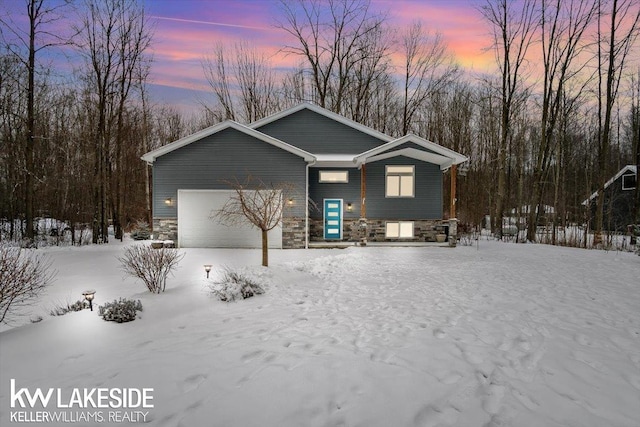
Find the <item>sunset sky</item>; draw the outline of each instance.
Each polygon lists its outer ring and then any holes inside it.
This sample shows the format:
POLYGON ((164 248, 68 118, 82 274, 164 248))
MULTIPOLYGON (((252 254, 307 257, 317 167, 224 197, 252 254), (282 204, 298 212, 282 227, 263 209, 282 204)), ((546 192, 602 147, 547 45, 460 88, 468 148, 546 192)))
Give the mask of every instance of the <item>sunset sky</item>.
MULTIPOLYGON (((204 56, 211 52, 217 42, 230 43, 246 41, 268 55, 276 66, 286 69, 300 63, 300 58, 291 55, 286 56, 278 50, 288 43, 296 44, 284 30, 277 29, 274 25, 280 14, 277 0, 143 0, 147 15, 154 28, 153 44, 151 50, 154 59, 149 80, 150 93, 154 102, 158 104, 170 104, 185 112, 195 111, 202 101, 211 102, 213 98, 204 76, 201 63, 204 56)), ((432 33, 440 32, 460 65, 468 70, 481 73, 490 72, 495 68, 493 54, 486 49, 490 46, 489 28, 478 10, 478 6, 484 4, 485 0, 371 0, 372 11, 387 14, 387 25, 400 31, 416 20, 421 20, 424 27, 432 33)), ((81 65, 81 60, 72 46, 65 46, 65 55, 56 54, 52 48, 40 52, 40 62, 46 66, 51 65, 58 75, 68 76, 81 65)), ((0 0, 0 12, 23 31, 27 31, 26 9, 24 0, 0 0)), ((62 33, 69 32, 74 19, 70 12, 67 21, 56 21, 57 28, 51 30, 62 33)), ((61 0, 50 0, 54 5, 61 0)))
MULTIPOLYGON (((277 50, 291 41, 283 30, 276 29, 273 24, 278 15, 277 1, 271 0, 146 0, 147 12, 155 26, 153 47, 154 61, 151 78, 153 96, 157 102, 173 104, 182 109, 191 109, 203 98, 208 90, 202 71, 201 60, 217 42, 231 43, 248 39, 252 45, 271 55, 274 62, 284 68, 298 62, 297 58, 284 56, 277 50)), ((460 65, 475 71, 484 72, 493 68, 493 56, 484 50, 490 45, 488 34, 489 29, 477 9, 481 0, 372 0, 372 5, 375 9, 389 14, 388 23, 395 28, 402 28, 417 19, 421 20, 430 31, 442 33, 460 65)))

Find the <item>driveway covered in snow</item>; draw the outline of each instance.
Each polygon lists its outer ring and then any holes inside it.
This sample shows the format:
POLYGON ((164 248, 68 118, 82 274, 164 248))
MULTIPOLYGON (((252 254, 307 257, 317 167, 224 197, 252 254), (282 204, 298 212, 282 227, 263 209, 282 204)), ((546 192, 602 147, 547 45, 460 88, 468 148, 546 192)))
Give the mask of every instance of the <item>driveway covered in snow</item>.
POLYGON ((481 241, 478 247, 438 248, 352 248, 345 250, 271 251, 272 268, 244 267, 247 263, 259 264, 259 251, 188 249, 181 267, 163 295, 144 294, 142 285, 121 277, 115 259, 120 247, 50 250, 61 271, 50 295, 76 295, 87 282, 80 282, 99 267, 102 274, 92 282, 103 300, 122 296, 140 298, 144 306, 141 319, 120 325, 105 322, 87 310, 0 333, 0 424, 5 425, 10 409, 8 379, 13 378, 24 387, 153 387, 154 404, 145 421, 162 426, 637 426, 640 421, 640 258, 631 254, 481 241), (267 285, 267 294, 235 303, 222 303, 207 295, 202 263, 237 266, 267 285))

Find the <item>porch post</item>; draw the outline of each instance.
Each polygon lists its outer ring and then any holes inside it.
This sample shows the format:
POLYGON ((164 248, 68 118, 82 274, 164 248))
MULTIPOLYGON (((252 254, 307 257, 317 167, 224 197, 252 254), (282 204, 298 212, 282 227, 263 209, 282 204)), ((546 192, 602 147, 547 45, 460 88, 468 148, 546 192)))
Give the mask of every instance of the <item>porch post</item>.
POLYGON ((456 191, 457 165, 451 165, 451 178, 450 201, 450 212, 449 219, 456 218, 456 191))
POLYGON ((366 206, 365 202, 366 194, 366 164, 362 164, 361 169, 361 198, 360 217, 362 218, 366 218, 366 206))
POLYGON ((361 166, 361 197, 360 216, 358 224, 358 233, 360 237, 360 244, 364 247, 367 243, 367 231, 366 208, 366 164, 363 163, 361 166))
POLYGON ((457 165, 453 164, 451 167, 451 187, 450 194, 451 192, 450 203, 449 228, 449 234, 448 238, 449 242, 449 246, 455 247, 457 242, 457 229, 456 206, 456 187, 457 169, 457 165))

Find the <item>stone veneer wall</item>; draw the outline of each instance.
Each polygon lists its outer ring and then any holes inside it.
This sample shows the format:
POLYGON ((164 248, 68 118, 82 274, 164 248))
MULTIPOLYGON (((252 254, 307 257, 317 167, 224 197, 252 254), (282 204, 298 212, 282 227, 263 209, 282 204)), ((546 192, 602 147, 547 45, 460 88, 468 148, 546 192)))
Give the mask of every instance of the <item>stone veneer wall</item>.
POLYGON ((153 235, 154 239, 159 240, 172 240, 177 243, 177 231, 178 227, 177 218, 153 218, 153 235))
POLYGON ((298 249, 305 248, 305 219, 296 217, 283 217, 282 240, 282 245, 283 249, 298 249))
MULTIPOLYGON (((344 219, 343 224, 343 241, 361 242, 365 237, 367 242, 437 242, 436 234, 447 234, 447 230, 449 226, 449 220, 412 220, 414 223, 414 238, 410 239, 390 239, 385 237, 385 232, 386 222, 391 221, 399 221, 392 219, 362 219, 356 220, 348 219, 344 219)), ((310 242, 326 241, 323 237, 323 220, 319 219, 310 219, 309 223, 310 227, 310 242)))
MULTIPOLYGON (((385 239, 385 223, 392 220, 385 220, 343 219, 343 241, 360 242, 365 238, 370 242, 390 242, 399 241, 436 242, 436 234, 446 234, 447 228, 449 232, 449 242, 451 246, 455 246, 456 225, 455 220, 414 220, 414 239, 385 239)), ((284 249, 300 249, 305 247, 305 219, 298 217, 284 217, 283 222, 283 233, 282 237, 284 249)), ((153 235, 156 240, 172 240, 177 242, 177 218, 153 218, 153 235)), ((323 219, 309 219, 310 237, 311 242, 325 241, 323 237, 323 219)))
MULTIPOLYGON (((283 223, 283 233, 282 237, 283 243, 283 248, 288 249, 299 249, 305 247, 305 223, 304 218, 284 218, 283 223)), ((172 240, 177 242, 177 218, 153 218, 153 231, 154 239, 161 240, 172 240)))

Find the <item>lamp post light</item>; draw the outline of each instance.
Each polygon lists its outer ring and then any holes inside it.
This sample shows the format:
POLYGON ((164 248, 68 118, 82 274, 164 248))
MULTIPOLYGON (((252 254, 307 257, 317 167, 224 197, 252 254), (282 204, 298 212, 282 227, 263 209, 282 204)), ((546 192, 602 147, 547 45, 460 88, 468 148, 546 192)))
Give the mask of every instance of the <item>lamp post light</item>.
POLYGON ((203 266, 205 267, 204 268, 206 272, 206 277, 209 278, 209 274, 212 268, 212 265, 207 264, 203 266))
POLYGON ((90 307, 90 310, 93 311, 92 304, 96 291, 94 290, 90 290, 82 293, 82 294, 89 303, 90 307))

